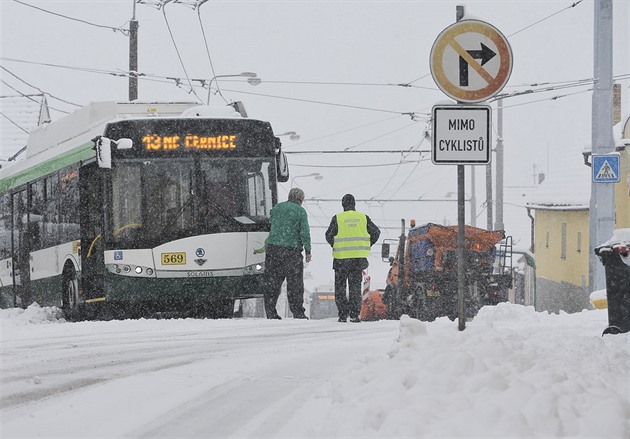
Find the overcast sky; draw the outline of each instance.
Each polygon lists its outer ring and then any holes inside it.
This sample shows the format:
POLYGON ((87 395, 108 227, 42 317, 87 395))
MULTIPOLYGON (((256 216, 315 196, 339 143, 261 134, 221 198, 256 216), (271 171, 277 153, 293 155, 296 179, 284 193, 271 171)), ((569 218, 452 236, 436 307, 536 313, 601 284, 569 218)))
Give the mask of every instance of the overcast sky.
MULTIPOLYGON (((456 4, 465 4, 467 15, 492 24, 508 38, 513 54, 513 70, 505 94, 551 87, 555 90, 504 99, 505 187, 533 186, 535 172, 553 172, 554 168, 591 145, 591 83, 575 84, 593 77, 593 1, 542 1, 210 1, 197 10, 182 3, 171 3, 161 10, 146 4, 136 4, 136 18, 139 22, 139 72, 145 75, 139 84, 139 101, 206 101, 209 93, 195 80, 255 71, 263 82, 254 88, 242 78, 219 78, 222 95, 211 94, 212 105, 241 100, 251 117, 270 121, 276 132, 296 131, 301 137, 297 142, 282 136, 286 152, 361 150, 430 150, 430 143, 424 138, 433 104, 448 99, 433 82, 429 65, 430 50, 439 33, 455 21, 456 4)), ((128 99, 128 37, 110 28, 128 28, 133 11, 133 0, 81 1, 25 1, 0 0, 2 20, 1 75, 2 96, 47 92, 53 120, 74 109, 93 101, 128 99)), ((448 199, 449 192, 456 191, 456 166, 432 166, 429 153, 363 154, 289 155, 293 182, 305 190, 308 198, 339 199, 348 191, 360 199, 448 199), (297 177, 318 172, 325 178, 297 177)), ((384 231, 383 237, 396 237, 400 219, 414 217, 420 222, 457 223, 455 202, 416 203, 387 201, 358 204, 384 231)), ((627 0, 614 1, 614 74, 622 79, 624 115, 628 113, 630 15, 627 0)), ((313 263, 324 264, 320 276, 332 276, 329 251, 322 237, 332 215, 341 209, 340 202, 307 202, 316 250, 313 263)), ((485 170, 476 166, 478 203, 484 199, 485 170)), ((481 227, 485 225, 485 213, 481 204, 477 210, 481 227)), ((281 185, 280 198, 284 199, 292 181, 281 185)), ((470 190, 469 173, 474 167, 467 167, 467 194, 470 190)), ((492 134, 496 142, 496 111, 492 134)), ((12 152, 1 150, 2 159, 12 152)))

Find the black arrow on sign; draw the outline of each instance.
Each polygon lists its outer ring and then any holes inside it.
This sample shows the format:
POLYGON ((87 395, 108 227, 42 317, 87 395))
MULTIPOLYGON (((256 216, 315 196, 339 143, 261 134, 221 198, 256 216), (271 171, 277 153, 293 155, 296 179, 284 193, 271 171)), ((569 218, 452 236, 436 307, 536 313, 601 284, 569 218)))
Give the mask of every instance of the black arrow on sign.
MULTIPOLYGON (((481 42, 481 50, 467 50, 467 53, 474 59, 480 59, 481 61, 480 65, 482 66, 494 57, 497 54, 481 42)), ((459 59, 459 66, 460 80, 459 86, 468 86, 468 68, 469 66, 467 62, 464 58, 460 56, 459 59)))

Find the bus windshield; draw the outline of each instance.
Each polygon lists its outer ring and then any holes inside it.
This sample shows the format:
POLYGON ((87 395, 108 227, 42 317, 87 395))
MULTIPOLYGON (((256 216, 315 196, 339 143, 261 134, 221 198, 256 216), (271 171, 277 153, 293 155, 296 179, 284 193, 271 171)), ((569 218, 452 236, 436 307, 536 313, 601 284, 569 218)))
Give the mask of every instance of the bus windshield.
POLYGON ((274 168, 271 158, 216 158, 204 156, 184 157, 177 160, 165 158, 133 158, 118 160, 112 170, 112 201, 113 245, 117 248, 151 248, 166 242, 187 237, 206 234, 247 231, 269 231, 269 217, 272 204, 271 175, 274 168))

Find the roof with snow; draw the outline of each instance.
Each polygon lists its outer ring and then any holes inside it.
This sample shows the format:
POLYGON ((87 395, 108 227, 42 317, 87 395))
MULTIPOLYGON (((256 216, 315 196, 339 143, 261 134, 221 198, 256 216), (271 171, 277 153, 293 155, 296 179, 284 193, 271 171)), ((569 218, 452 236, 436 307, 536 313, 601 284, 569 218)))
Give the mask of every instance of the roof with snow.
MULTIPOLYGON (((592 174, 591 168, 585 165, 583 155, 576 153, 565 157, 564 161, 556 165, 554 169, 550 170, 544 182, 528 196, 527 205, 532 208, 552 210, 588 210, 590 206, 592 174)), ((616 145, 623 145, 629 143, 630 135, 630 116, 624 116, 613 128, 614 141, 616 145)), ((591 151, 585 151, 586 155, 591 151)))
POLYGON ((530 193, 527 199, 527 205, 533 208, 551 210, 580 210, 589 209, 591 189, 591 168, 585 165, 583 155, 578 153, 573 153, 565 157, 564 161, 555 164, 554 168, 551 168, 544 181, 540 184, 538 188, 530 193))
POLYGON ((19 151, 26 146, 29 132, 39 124, 41 107, 43 96, 3 96, 0 100, 0 161, 7 160, 19 151))

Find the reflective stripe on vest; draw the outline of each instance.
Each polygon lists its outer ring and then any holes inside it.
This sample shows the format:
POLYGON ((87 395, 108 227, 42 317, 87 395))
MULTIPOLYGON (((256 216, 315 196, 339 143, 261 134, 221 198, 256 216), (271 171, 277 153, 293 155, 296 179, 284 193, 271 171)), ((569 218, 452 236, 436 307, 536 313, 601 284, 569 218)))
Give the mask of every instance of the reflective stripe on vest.
POLYGON ((354 211, 346 211, 336 215, 338 231, 334 238, 333 255, 334 259, 367 258, 370 252, 370 236, 367 230, 367 218, 365 214, 354 211))

